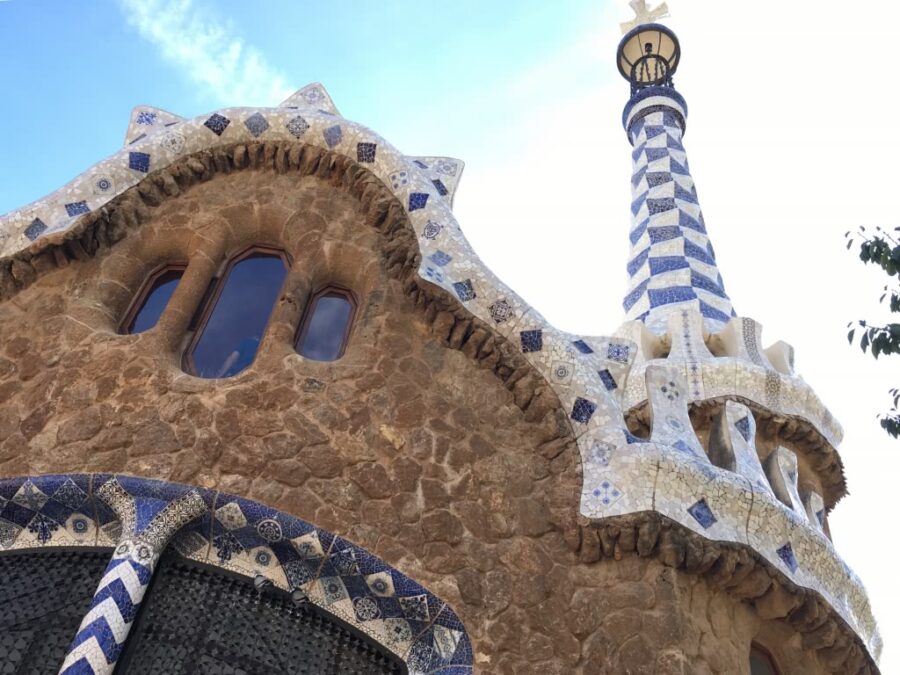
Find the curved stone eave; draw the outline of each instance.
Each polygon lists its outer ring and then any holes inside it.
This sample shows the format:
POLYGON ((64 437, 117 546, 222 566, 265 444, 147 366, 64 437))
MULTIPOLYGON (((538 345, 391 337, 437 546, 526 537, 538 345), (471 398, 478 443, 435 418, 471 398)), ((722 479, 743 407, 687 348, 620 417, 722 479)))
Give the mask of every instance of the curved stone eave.
POLYGON ((802 645, 817 654, 830 672, 879 672, 875 655, 881 651, 881 639, 876 630, 871 641, 867 644, 860 635, 820 592, 802 587, 748 545, 702 537, 678 521, 653 510, 646 510, 588 520, 581 525, 578 541, 572 546, 584 563, 592 563, 605 558, 619 560, 628 555, 659 559, 664 565, 707 579, 710 584, 722 589, 737 601, 749 603, 764 620, 783 620, 799 634, 802 645))

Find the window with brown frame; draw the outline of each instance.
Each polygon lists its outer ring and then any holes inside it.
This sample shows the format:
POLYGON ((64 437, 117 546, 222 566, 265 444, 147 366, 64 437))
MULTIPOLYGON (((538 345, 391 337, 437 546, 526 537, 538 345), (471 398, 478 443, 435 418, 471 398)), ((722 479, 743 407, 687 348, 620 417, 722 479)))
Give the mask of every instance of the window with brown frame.
POLYGON ((287 255, 279 249, 254 246, 233 257, 203 307, 199 308, 198 327, 185 352, 183 366, 185 371, 198 377, 211 378, 231 377, 241 372, 253 362, 290 265, 287 255))
POLYGON ((329 286, 314 294, 308 304, 298 332, 295 349, 306 358, 319 361, 332 361, 340 358, 345 352, 357 306, 355 296, 350 290, 336 286, 329 286))
POLYGON ((119 334, 136 334, 141 333, 155 326, 163 312, 180 281, 186 268, 186 264, 167 264, 156 269, 146 279, 133 299, 120 324, 119 329, 119 334))
POLYGON ((750 650, 750 671, 751 675, 779 675, 779 671, 776 666, 774 660, 768 650, 757 644, 753 643, 750 650))

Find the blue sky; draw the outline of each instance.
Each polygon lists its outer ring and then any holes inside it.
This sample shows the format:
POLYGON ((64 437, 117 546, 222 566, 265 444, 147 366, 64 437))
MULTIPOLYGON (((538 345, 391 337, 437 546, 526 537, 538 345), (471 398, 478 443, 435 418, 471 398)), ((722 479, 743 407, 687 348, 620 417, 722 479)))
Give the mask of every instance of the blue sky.
MULTIPOLYGON (((452 155, 467 162, 453 210, 476 253, 512 288, 562 330, 590 335, 609 335, 622 323, 628 249, 630 152, 619 118, 629 92, 613 65, 619 22, 631 17, 625 0, 384 1, 0 0, 0 215, 48 194, 121 146, 131 109, 145 103, 189 118, 226 106, 270 106, 311 81, 322 81, 345 117, 370 127, 408 155, 452 155)), ((896 165, 900 151, 893 88, 885 85, 894 62, 900 3, 876 0, 852 8, 845 3, 789 3, 773 0, 746 3, 669 0, 673 17, 665 22, 678 33, 684 53, 675 82, 691 107, 685 143, 718 263, 737 312, 762 322, 764 346, 782 339, 796 347, 797 369, 844 425, 843 458, 851 494, 829 516, 836 548, 865 582, 885 639, 883 672, 900 672, 900 653, 891 639, 900 633, 900 580, 880 519, 894 511, 900 448, 878 429, 874 413, 888 408, 887 388, 900 385, 900 359, 875 362, 847 346, 845 326, 850 319, 884 319, 876 300, 885 279, 844 250, 843 233, 860 225, 896 227, 896 165)))
POLYGON ((562 6, 537 0, 510 2, 477 0, 431 1, 238 2, 130 0, 7 0, 0 3, 0 87, 13 104, 0 106, 0 156, 10 160, 0 161, 0 214, 49 193, 121 145, 131 108, 147 103, 189 118, 227 105, 275 105, 282 99, 265 85, 274 82, 285 95, 313 81, 324 82, 345 116, 373 127, 405 151, 405 144, 423 146, 408 152, 453 154, 453 137, 485 117, 483 124, 491 125, 490 93, 563 49, 582 29, 585 21, 597 21, 597 2, 569 0, 562 6), (423 147, 429 130, 442 140, 440 148, 423 147), (168 39, 151 36, 156 27, 174 29, 168 39), (226 57, 236 44, 243 48, 235 64, 226 57), (260 64, 256 79, 246 71, 253 58, 260 64), (189 52, 178 56, 167 49, 189 52))

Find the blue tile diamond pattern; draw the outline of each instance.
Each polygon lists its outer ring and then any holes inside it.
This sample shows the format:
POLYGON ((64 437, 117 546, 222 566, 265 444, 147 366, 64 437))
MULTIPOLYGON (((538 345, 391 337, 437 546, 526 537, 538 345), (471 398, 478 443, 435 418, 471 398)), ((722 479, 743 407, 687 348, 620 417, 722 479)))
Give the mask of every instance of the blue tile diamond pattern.
POLYGON ((703 314, 710 329, 718 331, 731 315, 732 306, 720 283, 698 203, 696 188, 687 167, 687 161, 682 143, 683 121, 671 109, 661 106, 629 124, 629 138, 633 144, 631 253, 627 269, 630 279, 624 302, 628 320, 641 320, 658 333, 665 330, 667 316, 673 307, 692 306, 696 309, 708 308, 703 314), (649 259, 649 276, 644 265, 649 259))
POLYGON ((707 529, 717 522, 717 519, 710 508, 704 497, 695 503, 687 509, 693 518, 705 529, 707 529))
POLYGON ((24 235, 30 240, 33 241, 37 239, 43 232, 47 230, 47 225, 39 218, 35 218, 24 231, 24 235))
POLYGON ((595 351, 583 340, 580 339, 573 341, 573 344, 578 351, 583 354, 590 354, 595 351))
POLYGON ((70 203, 64 205, 66 212, 69 217, 74 217, 91 211, 84 200, 76 202, 70 203))
POLYGON ((327 145, 329 148, 333 148, 341 142, 342 138, 342 130, 340 125, 334 125, 324 130, 323 135, 327 145))
POLYGON ((221 136, 230 123, 230 120, 222 115, 215 113, 208 118, 204 124, 208 129, 218 136, 221 136))
POLYGON ((376 156, 377 144, 369 142, 361 142, 357 144, 357 161, 364 163, 374 163, 376 156))
POLYGON ((588 400, 581 397, 576 398, 570 417, 574 420, 583 424, 587 424, 596 410, 597 406, 594 402, 588 400))
POLYGON ((543 330, 528 330, 520 332, 520 338, 522 353, 538 352, 543 349, 543 330))
POLYGON ((439 250, 429 256, 429 258, 436 266, 442 267, 448 264, 452 260, 452 256, 451 256, 443 251, 439 250))
POLYGON ((254 138, 259 136, 269 128, 269 123, 261 113, 257 112, 244 121, 245 126, 254 138))
POLYGON ((429 196, 427 193, 414 192, 409 195, 409 211, 413 211, 424 208, 426 206, 429 196))
POLYGON ((289 121, 286 125, 287 130, 295 137, 298 138, 302 137, 309 128, 308 122, 301 116, 296 116, 289 121))
POLYGON ((467 279, 460 282, 455 282, 453 285, 456 292, 461 301, 465 302, 473 299, 476 297, 476 293, 472 284, 471 280, 467 279))
POLYGON ((799 565, 798 561, 796 559, 791 543, 789 542, 776 550, 778 556, 791 571, 793 573, 798 569, 799 565))
POLYGON ((604 386, 608 391, 612 391, 617 389, 617 384, 613 376, 608 369, 603 369, 598 372, 600 379, 604 386))
POLYGON ((142 173, 148 173, 150 166, 150 155, 142 152, 129 152, 129 168, 142 173))

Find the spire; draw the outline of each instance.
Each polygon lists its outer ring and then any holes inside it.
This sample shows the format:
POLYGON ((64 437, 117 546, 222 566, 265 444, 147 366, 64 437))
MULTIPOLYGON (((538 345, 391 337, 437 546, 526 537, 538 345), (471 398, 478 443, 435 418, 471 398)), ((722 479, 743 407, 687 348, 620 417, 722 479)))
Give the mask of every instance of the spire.
MULTIPOLYGON (((735 315, 716 265, 714 250, 709 240, 682 140, 686 125, 687 107, 685 100, 674 88, 672 78, 680 59, 680 45, 674 33, 664 26, 650 23, 641 23, 626 33, 619 45, 617 57, 620 73, 631 82, 632 95, 623 112, 623 123, 633 148, 632 199, 631 250, 627 266, 629 281, 623 305, 628 319, 643 321, 653 332, 666 332, 668 314, 691 306, 702 313, 707 330, 718 331, 735 315)), ((643 2, 637 2, 638 20, 644 14, 659 14, 660 8, 649 12, 643 2)))

